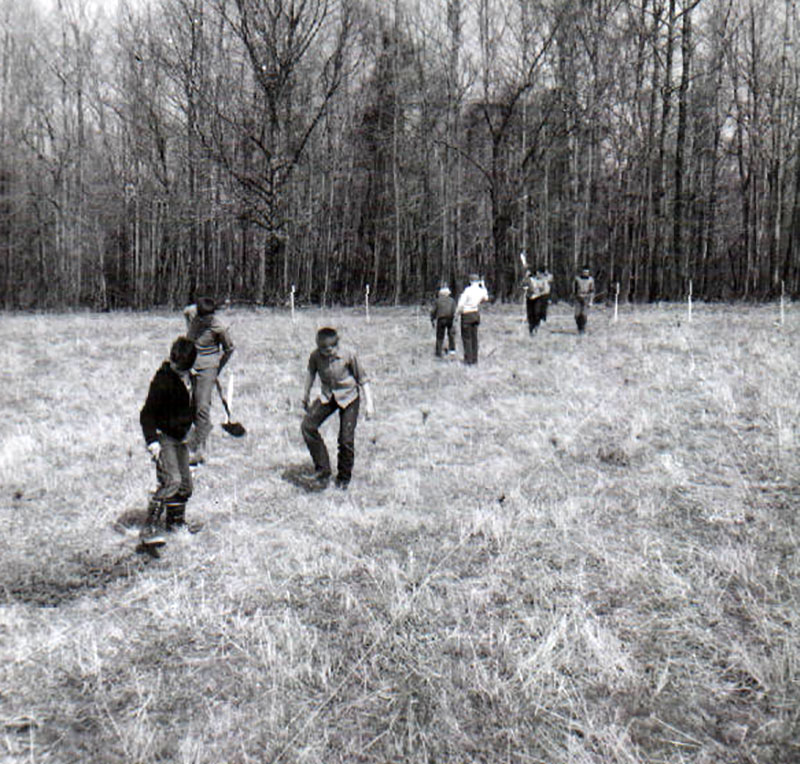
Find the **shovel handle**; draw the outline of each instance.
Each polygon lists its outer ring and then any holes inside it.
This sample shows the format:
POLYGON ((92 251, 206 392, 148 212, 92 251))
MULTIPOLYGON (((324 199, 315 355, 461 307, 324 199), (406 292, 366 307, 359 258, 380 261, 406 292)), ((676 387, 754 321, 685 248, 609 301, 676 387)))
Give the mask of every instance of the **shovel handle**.
POLYGON ((223 406, 228 420, 230 422, 231 416, 228 404, 223 392, 221 385, 217 377, 215 380, 215 385, 223 406))

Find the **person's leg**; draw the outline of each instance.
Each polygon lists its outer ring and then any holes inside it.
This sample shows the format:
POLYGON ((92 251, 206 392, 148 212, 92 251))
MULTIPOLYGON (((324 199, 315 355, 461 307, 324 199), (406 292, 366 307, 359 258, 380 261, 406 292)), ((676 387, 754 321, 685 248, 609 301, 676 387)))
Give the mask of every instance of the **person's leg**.
POLYGON ((587 321, 586 312, 586 307, 584 302, 580 302, 577 310, 576 311, 576 322, 579 333, 584 333, 587 321))
POLYGON ((529 334, 532 334, 534 330, 535 316, 535 300, 531 299, 526 299, 526 316, 529 330, 529 334))
POLYGON ((324 404, 318 399, 312 403, 301 424, 301 432, 312 459, 316 473, 321 476, 329 476, 331 472, 329 454, 319 429, 323 422, 338 408, 334 400, 324 404))
POLYGON ((478 355, 478 329, 479 319, 477 313, 471 313, 462 317, 462 338, 464 345, 465 364, 473 364, 477 363, 478 355))
MULTIPOLYGON (((161 432, 159 437, 161 448, 159 459, 157 463, 157 476, 159 485, 153 497, 162 501, 178 494, 187 485, 181 471, 181 464, 178 450, 186 448, 181 442, 161 432)), ((191 492, 191 483, 189 483, 189 492, 191 492)))
POLYGON ((186 505, 193 492, 193 485, 191 473, 189 449, 185 443, 181 443, 176 446, 175 452, 180 478, 180 486, 178 492, 165 500, 165 524, 167 531, 177 526, 185 525, 185 511, 186 505))
POLYGON ((340 488, 346 488, 351 479, 355 453, 355 434, 360 404, 360 399, 356 398, 347 408, 339 409, 340 421, 338 444, 337 477, 336 482, 340 488))
POLYGON ((194 429, 190 436, 189 445, 190 449, 193 453, 192 458, 193 463, 200 463, 204 460, 207 438, 213 427, 211 420, 211 404, 217 376, 217 367, 206 368, 196 371, 192 378, 193 394, 195 409, 194 429))
POLYGON ((465 315, 462 315, 461 320, 461 335, 464 357, 464 362, 468 363, 471 356, 471 337, 470 326, 465 315))
POLYGON ((438 318, 436 321, 436 336, 435 355, 441 358, 445 332, 445 326, 444 319, 438 318))
POLYGON ((446 320, 446 325, 448 337, 449 349, 450 353, 456 353, 456 340, 454 323, 452 317, 451 317, 446 320))
POLYGON ((148 506, 148 515, 140 534, 143 544, 156 545, 166 543, 159 533, 156 527, 168 500, 180 492, 182 480, 177 452, 180 442, 162 433, 158 436, 161 447, 160 456, 156 463, 156 474, 158 486, 151 499, 148 506))

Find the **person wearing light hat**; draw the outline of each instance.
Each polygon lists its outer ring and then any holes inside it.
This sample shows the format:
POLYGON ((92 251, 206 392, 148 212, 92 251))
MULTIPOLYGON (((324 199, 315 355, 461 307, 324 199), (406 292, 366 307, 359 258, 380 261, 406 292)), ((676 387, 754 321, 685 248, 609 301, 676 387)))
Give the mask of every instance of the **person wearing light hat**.
POLYGON ((464 363, 468 365, 477 364, 478 356, 478 327, 480 323, 480 315, 479 311, 481 303, 488 301, 489 296, 483 281, 478 274, 472 273, 469 277, 470 285, 460 294, 455 315, 461 317, 461 334, 464 351, 464 363))
POLYGON ((430 314, 431 324, 436 328, 436 336, 435 353, 436 357, 442 357, 445 332, 448 337, 448 354, 455 354, 456 350, 455 331, 453 325, 456 304, 448 287, 444 285, 438 290, 438 295, 430 314))

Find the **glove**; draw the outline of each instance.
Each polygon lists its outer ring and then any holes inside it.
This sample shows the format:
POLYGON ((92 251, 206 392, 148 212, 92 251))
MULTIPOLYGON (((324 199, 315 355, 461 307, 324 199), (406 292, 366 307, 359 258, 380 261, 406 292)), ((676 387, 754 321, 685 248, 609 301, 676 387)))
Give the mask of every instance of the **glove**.
POLYGON ((154 461, 158 461, 161 451, 161 444, 157 441, 148 444, 147 449, 151 456, 154 461))

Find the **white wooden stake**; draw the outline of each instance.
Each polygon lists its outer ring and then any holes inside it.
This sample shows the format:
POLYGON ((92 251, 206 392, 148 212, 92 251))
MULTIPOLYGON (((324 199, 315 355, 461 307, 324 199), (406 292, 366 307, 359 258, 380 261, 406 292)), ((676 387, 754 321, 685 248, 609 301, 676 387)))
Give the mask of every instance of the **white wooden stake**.
POLYGON ((613 320, 616 323, 618 320, 618 303, 620 288, 619 282, 616 282, 615 289, 614 317, 613 320))
POLYGON ((365 294, 365 306, 366 320, 369 324, 370 319, 369 310, 369 303, 370 285, 366 283, 365 294))
POLYGON ((291 311, 291 319, 293 323, 295 320, 295 286, 296 285, 292 284, 291 289, 290 299, 291 311))
POLYGON ((781 282, 780 314, 780 325, 782 326, 784 325, 785 311, 785 284, 783 280, 781 282))
POLYGON ((691 322, 692 320, 692 301, 693 287, 691 279, 689 282, 688 299, 688 321, 691 322))

